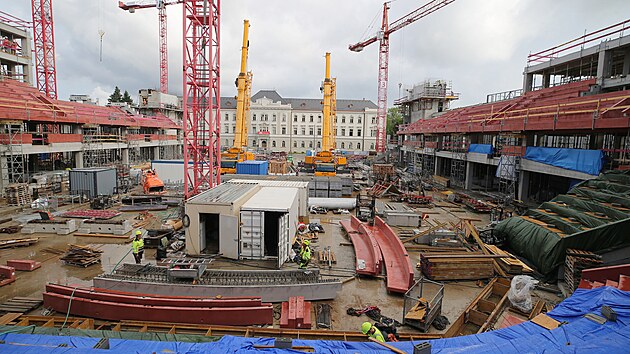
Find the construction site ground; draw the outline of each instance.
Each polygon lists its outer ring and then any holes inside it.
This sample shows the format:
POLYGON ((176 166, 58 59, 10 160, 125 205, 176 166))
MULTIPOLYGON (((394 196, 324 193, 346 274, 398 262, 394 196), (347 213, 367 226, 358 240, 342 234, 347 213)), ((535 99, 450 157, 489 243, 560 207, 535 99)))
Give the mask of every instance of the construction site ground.
MULTIPOLYGON (((131 244, 119 239, 113 239, 50 234, 25 235, 18 234, 0 234, 0 240, 13 239, 25 237, 39 237, 39 242, 30 246, 5 249, 0 249, 0 259, 3 266, 10 259, 31 259, 43 263, 41 268, 31 272, 17 271, 17 281, 0 288, 0 303, 15 297, 41 298, 46 283, 50 282, 67 285, 91 286, 93 277, 112 271, 119 264, 134 262, 131 252, 131 244), (52 249, 65 251, 69 244, 86 245, 102 251, 101 263, 84 268, 62 264, 59 255, 46 251, 52 249)), ((312 244, 314 256, 309 268, 319 267, 321 274, 341 279, 343 283, 342 290, 335 300, 324 301, 332 306, 332 329, 337 330, 354 331, 359 329, 362 322, 371 321, 365 314, 358 317, 349 315, 345 312, 349 308, 361 309, 367 306, 378 306, 384 315, 402 322, 403 308, 403 295, 388 295, 384 276, 377 278, 355 277, 355 258, 352 244, 337 222, 349 218, 348 214, 337 215, 330 212, 326 214, 310 215, 310 222, 319 221, 325 230, 312 244), (318 264, 315 253, 329 246, 335 255, 337 262, 330 267, 326 264, 318 264)), ((475 281, 453 281, 445 283, 442 313, 451 321, 455 320, 470 303, 482 290, 484 283, 475 281)), ((486 225, 489 220, 488 214, 477 214, 463 208, 446 207, 416 208, 417 212, 429 212, 429 220, 450 223, 456 223, 461 218, 479 219, 478 225, 486 225)), ((275 261, 263 262, 243 262, 217 258, 213 262, 209 268, 224 269, 273 269, 275 261)), ((543 297, 548 303, 555 304, 561 300, 557 295, 535 290, 535 296, 543 297)), ((147 249, 142 263, 155 263, 155 249, 147 249)), ((31 213, 30 208, 22 212, 4 206, 3 211, 14 217, 21 213, 25 215, 31 213)), ((132 220, 139 214, 135 213, 124 213, 116 218, 132 220)), ((414 268, 420 257, 419 252, 409 252, 414 268)), ((399 328, 399 332, 420 332, 413 328, 405 326, 399 328)), ((161 218, 177 209, 170 208, 157 216, 161 218)), ((284 267, 288 269, 297 268, 296 263, 288 262, 284 267)), ((32 311, 31 315, 41 315, 44 309, 40 308, 32 311)), ((89 209, 88 205, 84 204, 73 209, 89 209)), ((431 328, 429 333, 440 333, 444 332, 431 328)), ((416 280, 421 276, 420 271, 416 269, 416 280)), ((399 227, 393 227, 394 231, 400 231, 399 227)), ((280 304, 275 306, 279 313, 280 304)), ((418 229, 423 230, 429 228, 425 226, 418 229)), ((313 312, 313 323, 316 323, 313 312)))

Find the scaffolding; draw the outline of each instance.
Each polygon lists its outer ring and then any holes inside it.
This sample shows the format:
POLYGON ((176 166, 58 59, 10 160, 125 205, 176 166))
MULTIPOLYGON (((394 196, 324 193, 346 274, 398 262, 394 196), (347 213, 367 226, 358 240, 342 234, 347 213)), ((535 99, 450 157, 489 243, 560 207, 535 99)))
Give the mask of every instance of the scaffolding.
POLYGON ((452 186, 463 188, 465 187, 466 173, 466 165, 468 145, 465 135, 451 135, 449 143, 446 147, 452 154, 450 170, 450 182, 452 186))
POLYGON ((125 143, 119 134, 108 134, 104 133, 101 126, 97 125, 83 125, 83 144, 82 148, 83 156, 83 167, 98 167, 112 165, 120 161, 121 153, 121 143, 125 143), (106 143, 118 145, 117 147, 105 146, 106 143))
POLYGON ((1 142, 0 147, 2 154, 0 155, 2 180, 11 183, 27 183, 28 179, 27 158, 24 154, 22 145, 24 142, 23 126, 22 122, 16 121, 3 121, 0 126, 1 128, 0 138, 1 142))
POLYGON ((496 139, 496 153, 500 158, 496 174, 499 179, 499 192, 500 198, 499 202, 504 206, 510 205, 513 200, 517 199, 516 192, 517 183, 519 176, 521 152, 521 148, 523 136, 515 134, 499 134, 496 139))

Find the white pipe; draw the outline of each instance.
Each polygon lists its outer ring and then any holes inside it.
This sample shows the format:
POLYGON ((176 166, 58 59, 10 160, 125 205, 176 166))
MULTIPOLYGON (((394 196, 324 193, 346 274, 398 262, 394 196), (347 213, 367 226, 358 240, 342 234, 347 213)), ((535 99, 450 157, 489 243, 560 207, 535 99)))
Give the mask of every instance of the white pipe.
POLYGON ((356 198, 320 198, 310 197, 308 201, 309 207, 316 206, 321 207, 327 209, 346 209, 350 210, 356 208, 356 198))

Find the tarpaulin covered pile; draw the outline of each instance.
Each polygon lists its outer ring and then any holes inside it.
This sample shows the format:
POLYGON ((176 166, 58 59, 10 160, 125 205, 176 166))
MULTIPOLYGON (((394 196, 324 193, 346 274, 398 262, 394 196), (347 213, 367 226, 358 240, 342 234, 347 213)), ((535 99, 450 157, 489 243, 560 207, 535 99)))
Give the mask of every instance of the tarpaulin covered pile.
POLYGON ((567 248, 574 248, 599 253, 630 246, 630 178, 630 171, 620 172, 606 172, 596 179, 579 183, 566 194, 559 195, 550 201, 542 204, 537 208, 528 210, 524 215, 507 219, 498 224, 494 231, 506 238, 512 250, 528 260, 543 274, 550 279, 555 277, 557 268, 564 262, 567 248))
POLYGON ((569 149, 567 148, 551 148, 527 146, 524 158, 530 160, 570 170, 586 173, 592 175, 598 175, 602 169, 604 156, 602 150, 569 149))
POLYGON ((485 154, 492 154, 493 152, 493 146, 490 144, 470 144, 468 150, 468 152, 478 153, 485 154))
MULTIPOLYGON (((579 289, 570 297, 554 308, 548 315, 556 320, 567 323, 554 330, 548 330, 529 321, 510 327, 475 335, 428 341, 432 344, 432 353, 574 353, 578 352, 599 353, 624 353, 630 346, 630 293, 609 287, 603 287, 591 290, 579 289), (617 321, 599 324, 583 317, 589 313, 600 314, 602 305, 609 305, 618 315, 617 321)), ((95 353, 106 354, 131 353, 186 353, 190 354, 203 353, 299 353, 298 351, 275 349, 256 349, 253 345, 273 345, 273 339, 248 338, 225 336, 216 342, 199 343, 174 342, 119 339, 110 339, 110 349, 92 349, 98 342, 99 338, 10 333, 0 334, 0 339, 6 343, 0 345, 0 353, 28 353, 39 354, 43 352, 55 354, 95 353)), ((392 353, 374 343, 313 340, 294 340, 292 345, 313 347, 317 353, 392 353)), ((414 342, 400 342, 390 344, 409 353, 413 352, 414 342)))

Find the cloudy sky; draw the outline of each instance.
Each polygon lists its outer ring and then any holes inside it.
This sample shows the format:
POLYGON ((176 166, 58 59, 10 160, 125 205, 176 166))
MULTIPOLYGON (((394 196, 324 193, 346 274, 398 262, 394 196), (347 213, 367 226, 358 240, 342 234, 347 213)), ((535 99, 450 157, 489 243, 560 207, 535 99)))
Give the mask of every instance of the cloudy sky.
MULTIPOLYGON (((443 79, 451 82, 460 99, 454 107, 484 102, 487 94, 521 88, 522 72, 528 53, 546 49, 594 30, 625 20, 630 12, 630 0, 458 0, 444 8, 392 34, 390 43, 389 102, 399 97, 399 83, 404 88, 428 79, 443 79)), ((332 75, 337 78, 338 98, 369 99, 376 102, 377 90, 378 43, 373 44, 360 53, 349 52, 348 46, 374 34, 380 25, 381 0, 222 0, 221 72, 223 96, 235 96, 234 78, 238 75, 243 18, 251 20, 249 67, 254 73, 253 91, 275 89, 285 97, 320 97, 319 87, 324 74, 324 52, 332 52, 332 75)), ((104 103, 115 86, 128 91, 135 97, 139 88, 159 88, 158 22, 156 9, 144 9, 132 14, 119 9, 117 0, 55 0, 54 5, 58 89, 60 98, 67 99, 70 94, 89 94, 104 103), (102 63, 99 59, 99 30, 104 31, 102 63)), ((169 87, 172 94, 182 94, 182 12, 181 5, 168 6, 169 26, 169 87)), ((30 20, 30 2, 26 0, 1 0, 0 10, 30 20)), ((429 1, 395 0, 391 2, 390 23, 429 1)))

